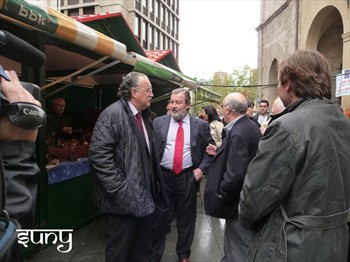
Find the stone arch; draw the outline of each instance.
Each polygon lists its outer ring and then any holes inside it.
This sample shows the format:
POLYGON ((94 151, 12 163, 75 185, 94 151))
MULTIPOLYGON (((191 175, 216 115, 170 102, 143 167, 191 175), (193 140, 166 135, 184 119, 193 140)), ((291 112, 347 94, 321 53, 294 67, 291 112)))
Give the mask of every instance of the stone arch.
POLYGON ((278 84, 277 77, 277 72, 278 60, 275 58, 274 58, 271 63, 268 76, 268 85, 265 89, 261 98, 266 99, 270 102, 270 107, 272 103, 272 102, 277 95, 278 95, 277 88, 277 82, 278 84))
POLYGON ((278 60, 275 58, 274 58, 271 64, 269 72, 269 77, 268 81, 269 85, 273 84, 277 84, 277 75, 278 71, 277 73, 278 60))
POLYGON ((286 51, 279 43, 275 43, 273 47, 273 51, 269 52, 271 53, 271 58, 269 58, 270 62, 266 64, 266 68, 269 68, 268 74, 266 74, 266 80, 265 80, 268 85, 268 86, 263 87, 260 99, 266 99, 270 101, 270 105, 274 99, 278 96, 277 83, 277 71, 278 61, 279 61, 285 57, 286 57, 286 51))
MULTIPOLYGON (((330 64, 332 71, 334 75, 339 72, 342 68, 343 46, 342 34, 344 33, 344 29, 343 22, 341 15, 339 11, 336 7, 332 6, 327 6, 320 10, 317 14, 313 20, 308 32, 306 44, 306 48, 312 49, 316 50, 320 52, 326 57, 330 64)), ((335 77, 332 91, 333 97, 333 102, 340 102, 334 98, 335 90, 335 77)))

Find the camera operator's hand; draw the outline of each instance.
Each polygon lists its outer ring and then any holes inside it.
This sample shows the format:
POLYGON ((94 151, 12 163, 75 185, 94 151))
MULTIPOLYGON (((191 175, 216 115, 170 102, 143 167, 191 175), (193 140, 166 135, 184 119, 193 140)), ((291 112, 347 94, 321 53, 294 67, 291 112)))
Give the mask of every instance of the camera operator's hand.
MULTIPOLYGON (((4 71, 10 79, 10 82, 1 77, 1 90, 2 94, 6 97, 9 103, 20 102, 26 102, 33 103, 37 105, 41 106, 40 102, 35 99, 27 90, 23 88, 21 84, 15 71, 4 71)), ((38 133, 38 129, 34 130, 26 130, 18 127, 11 123, 7 116, 2 116, 4 117, 0 117, 0 140, 3 141, 24 140, 35 141, 38 133)))

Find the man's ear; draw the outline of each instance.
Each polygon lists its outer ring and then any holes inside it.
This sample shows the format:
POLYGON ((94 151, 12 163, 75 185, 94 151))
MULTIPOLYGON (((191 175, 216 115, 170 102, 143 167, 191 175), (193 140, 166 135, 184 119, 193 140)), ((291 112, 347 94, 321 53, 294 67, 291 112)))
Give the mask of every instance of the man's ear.
POLYGON ((133 99, 135 99, 135 93, 137 92, 134 88, 132 89, 131 90, 130 94, 133 99))
POLYGON ((291 83, 289 79, 286 80, 285 89, 287 93, 289 93, 293 91, 292 88, 291 83))

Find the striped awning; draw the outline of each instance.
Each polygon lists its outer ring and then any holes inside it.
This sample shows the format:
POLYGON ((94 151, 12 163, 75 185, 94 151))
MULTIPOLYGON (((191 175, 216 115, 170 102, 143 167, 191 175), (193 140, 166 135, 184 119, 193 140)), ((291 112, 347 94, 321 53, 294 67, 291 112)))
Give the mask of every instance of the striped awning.
POLYGON ((50 34, 58 38, 85 48, 98 54, 115 59, 133 67, 135 71, 142 72, 149 76, 174 83, 180 86, 185 86, 191 89, 197 89, 198 85, 197 81, 177 71, 148 58, 136 53, 127 51, 126 45, 95 30, 41 3, 36 1, 14 0, 0 0, 0 18, 16 24, 45 32, 50 34))

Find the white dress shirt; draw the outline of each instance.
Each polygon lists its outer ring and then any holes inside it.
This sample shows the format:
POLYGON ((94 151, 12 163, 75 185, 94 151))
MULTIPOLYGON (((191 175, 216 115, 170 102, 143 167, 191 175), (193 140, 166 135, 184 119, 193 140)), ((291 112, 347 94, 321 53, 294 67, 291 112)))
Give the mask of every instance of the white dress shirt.
MULTIPOLYGON (((145 127, 145 125, 142 117, 141 116, 143 131, 148 148, 148 150, 150 150, 149 141, 149 139, 147 131, 145 127)), ((135 108, 133 104, 128 101, 129 105, 130 108, 132 112, 135 117, 136 120, 136 114, 140 112, 135 108)))
MULTIPOLYGON (((170 124, 163 156, 161 160, 161 166, 167 169, 171 170, 173 169, 173 165, 175 146, 177 131, 179 126, 178 121, 171 117, 170 124)), ((182 126, 184 130, 184 146, 183 161, 183 165, 182 170, 193 166, 191 155, 191 150, 190 139, 191 135, 190 130, 190 118, 188 114, 182 119, 183 123, 182 126)))

